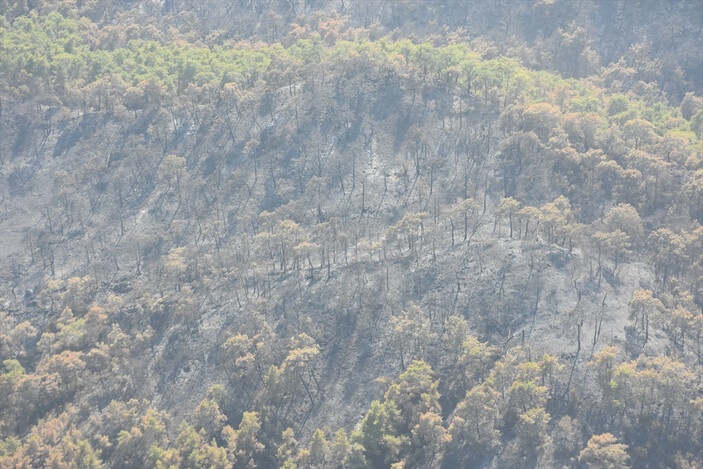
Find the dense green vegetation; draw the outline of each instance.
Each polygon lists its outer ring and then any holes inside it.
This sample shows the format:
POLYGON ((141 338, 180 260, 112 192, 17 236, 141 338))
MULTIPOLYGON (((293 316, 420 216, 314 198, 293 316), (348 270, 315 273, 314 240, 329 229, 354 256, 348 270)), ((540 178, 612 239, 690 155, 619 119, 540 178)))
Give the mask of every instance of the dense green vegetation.
MULTIPOLYGON (((703 446, 703 103, 696 80, 683 72, 701 70, 701 63, 680 65, 676 81, 644 44, 630 46, 628 58, 601 65, 593 56, 607 47, 587 39, 589 31, 576 25, 558 33, 562 51, 541 62, 527 38, 521 49, 493 43, 494 31, 479 39, 447 26, 459 1, 436 14, 446 22, 442 30, 403 2, 392 3, 389 23, 363 24, 362 5, 349 5, 349 14, 331 13, 325 4, 296 12, 296 23, 282 21, 297 6, 230 4, 274 27, 209 29, 223 7, 217 2, 164 2, 162 20, 137 22, 156 2, 0 2, 0 236, 0 468, 31 467, 355 468, 514 467, 698 467, 703 446)), ((546 29, 554 2, 536 2, 532 20, 546 29)), ((692 7, 685 1, 662 24, 692 7)), ((676 40, 695 43, 686 30, 676 40)))
POLYGON ((328 70, 333 73, 364 62, 366 66, 383 67, 421 82, 424 87, 435 87, 464 98, 475 96, 504 105, 516 101, 558 104, 561 112, 596 113, 599 117, 622 124, 633 119, 643 119, 655 125, 658 134, 684 134, 691 129, 700 135, 703 118, 697 112, 690 124, 677 112, 650 98, 649 103, 619 95, 608 97, 597 86, 560 78, 547 72, 530 72, 514 60, 503 57, 484 60, 466 44, 459 42, 439 47, 410 41, 368 40, 357 30, 343 35, 331 28, 338 25, 332 19, 329 31, 322 38, 320 32, 297 32, 302 37, 288 46, 244 43, 237 43, 218 46, 190 45, 177 40, 165 45, 154 41, 131 40, 126 47, 117 47, 107 39, 90 39, 91 23, 85 19, 75 20, 52 13, 46 17, 19 17, 10 22, 3 20, 0 62, 9 85, 23 97, 42 95, 56 97, 67 106, 110 107, 110 99, 122 101, 129 109, 146 104, 162 95, 183 95, 188 88, 216 92, 234 83, 238 90, 256 89, 257 81, 265 81, 267 87, 291 85, 312 69, 328 70), (353 33, 360 38, 350 41, 347 36, 353 33), (568 94, 569 109, 562 109, 568 94))

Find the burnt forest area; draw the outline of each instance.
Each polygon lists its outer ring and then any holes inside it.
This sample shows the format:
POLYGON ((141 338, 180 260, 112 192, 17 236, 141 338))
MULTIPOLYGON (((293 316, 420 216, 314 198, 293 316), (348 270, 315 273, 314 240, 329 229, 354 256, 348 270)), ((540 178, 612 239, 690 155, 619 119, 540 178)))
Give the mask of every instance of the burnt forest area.
POLYGON ((414 469, 499 468, 703 468, 703 2, 699 0, 436 0, 0 0, 0 468, 414 469))

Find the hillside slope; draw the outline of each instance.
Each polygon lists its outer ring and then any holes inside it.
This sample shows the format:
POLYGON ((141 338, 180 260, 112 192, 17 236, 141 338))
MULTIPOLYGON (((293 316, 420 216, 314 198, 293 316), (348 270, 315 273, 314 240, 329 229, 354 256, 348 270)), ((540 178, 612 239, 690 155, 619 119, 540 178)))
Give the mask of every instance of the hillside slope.
MULTIPOLYGON (((703 99, 690 93, 674 108, 661 96, 628 90, 603 69, 589 78, 569 79, 473 48, 457 36, 442 43, 374 36, 373 29, 345 28, 334 38, 302 26, 280 43, 134 40, 123 45, 100 43, 108 26, 54 12, 1 21, 0 198, 0 359, 0 467, 370 467, 588 467, 610 461, 615 467, 695 464, 703 446, 703 396, 700 347, 703 328, 703 99)), ((332 28, 339 18, 321 16, 332 28)))

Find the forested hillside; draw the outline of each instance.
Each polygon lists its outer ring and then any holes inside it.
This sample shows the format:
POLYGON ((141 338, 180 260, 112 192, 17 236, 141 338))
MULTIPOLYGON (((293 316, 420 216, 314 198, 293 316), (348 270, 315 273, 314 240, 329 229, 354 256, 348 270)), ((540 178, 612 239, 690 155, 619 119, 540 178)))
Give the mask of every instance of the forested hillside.
POLYGON ((373 2, 362 1, 0 0, 0 468, 525 468, 700 468, 703 460, 703 6, 699 1, 373 2))

